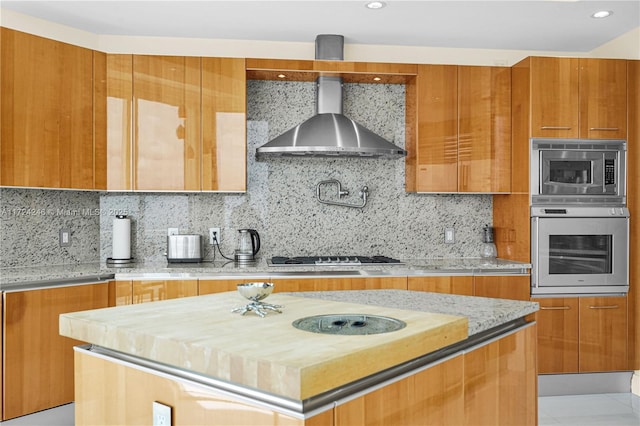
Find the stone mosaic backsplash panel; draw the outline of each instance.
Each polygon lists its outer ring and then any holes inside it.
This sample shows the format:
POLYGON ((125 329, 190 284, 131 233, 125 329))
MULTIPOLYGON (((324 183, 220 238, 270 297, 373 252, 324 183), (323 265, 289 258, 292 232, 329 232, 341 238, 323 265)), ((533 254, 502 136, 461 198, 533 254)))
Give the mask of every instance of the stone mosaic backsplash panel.
POLYGON ((104 212, 100 211, 100 194, 96 192, 9 188, 0 188, 0 268, 27 266, 38 266, 97 262, 100 257, 99 233, 101 216, 104 212), (67 247, 59 247, 59 230, 66 227, 71 233, 71 245, 67 247))
MULTIPOLYGON (((255 149, 314 114, 315 84, 300 82, 249 81, 247 118, 248 158, 247 194, 183 193, 128 194, 108 193, 100 197, 101 211, 123 212, 132 218, 132 255, 139 261, 163 261, 165 257, 167 228, 176 226, 183 233, 195 233, 207 236, 209 227, 222 227, 221 251, 231 257, 236 244, 237 228, 254 228, 260 233, 262 244, 261 256, 341 254, 385 255, 404 258, 443 257, 477 257, 481 248, 482 227, 492 222, 491 195, 433 195, 404 193, 404 160, 334 158, 277 158, 255 161, 255 149), (322 204, 316 200, 316 184, 325 179, 338 179, 351 194, 339 201, 360 204, 358 193, 365 184, 369 189, 369 201, 362 210, 322 204), (444 244, 444 229, 450 227, 456 230, 456 244, 444 244)), ((405 101, 404 85, 345 84, 344 113, 399 146, 404 147, 405 101)), ((101 244, 99 257, 103 260, 111 256, 113 216, 102 215, 100 223, 101 244)), ((334 187, 325 187, 322 197, 337 200, 334 187)), ((205 243, 205 257, 212 259, 211 247, 205 243)))

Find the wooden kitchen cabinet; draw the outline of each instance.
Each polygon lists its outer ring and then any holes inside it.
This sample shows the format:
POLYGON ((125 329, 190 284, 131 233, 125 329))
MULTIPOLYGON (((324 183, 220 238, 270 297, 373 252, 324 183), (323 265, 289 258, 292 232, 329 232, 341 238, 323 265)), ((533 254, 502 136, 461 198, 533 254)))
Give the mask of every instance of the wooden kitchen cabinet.
POLYGON ((499 298, 528 301, 530 296, 530 277, 527 275, 499 275, 495 276, 485 275, 480 275, 476 276, 440 276, 408 277, 408 290, 425 291, 440 293, 495 298, 499 298))
POLYGON ((94 189, 94 141, 93 136, 94 54, 91 50, 9 29, 2 27, 1 32, 1 140, 0 186, 84 189, 94 189))
POLYGON ((526 71, 530 79, 530 85, 531 137, 552 138, 623 139, 627 138, 627 73, 625 60, 576 58, 530 57, 513 66, 526 71))
MULTIPOLYGON (((627 155, 628 163, 627 176, 628 182, 640 183, 640 60, 629 60, 628 65, 628 122, 627 155)), ((629 366, 631 370, 640 370, 640 262, 629 263, 629 276, 630 284, 628 304, 628 320, 629 324, 628 331, 629 366)), ((640 222, 635 219, 630 221, 629 240, 629 253, 630 259, 640 259, 640 222)), ((640 185, 635 184, 627 187, 627 204, 631 217, 638 217, 640 213, 640 185)))
POLYGON ((469 426, 492 425, 537 425, 537 404, 536 333, 536 325, 531 326, 493 342, 469 350, 464 356, 464 364, 465 424, 469 426))
POLYGON ((417 192, 439 191, 444 192, 458 192, 457 180, 458 168, 458 99, 457 95, 458 67, 450 65, 419 65, 416 87, 416 110, 417 132, 416 145, 414 151, 407 145, 408 155, 408 161, 414 161, 416 173, 415 182, 407 182, 407 189, 412 188, 417 192))
POLYGON ((409 95, 409 99, 416 105, 407 105, 408 110, 415 110, 417 135, 412 146, 408 145, 406 190, 416 192, 481 192, 492 193, 511 192, 510 160, 511 156, 511 74, 509 68, 493 67, 439 65, 418 65, 417 83, 409 89, 416 92, 415 98, 409 95))
POLYGON ((3 293, 3 332, 4 336, 2 373, 3 397, 3 420, 9 419, 74 401, 73 346, 84 343, 60 336, 58 330, 58 316, 63 313, 108 307, 108 283, 101 283, 12 292, 3 293))
POLYGON ((538 342, 539 351, 538 364, 539 374, 579 373, 628 370, 627 315, 627 297, 575 297, 573 298, 537 298, 531 300, 540 303, 541 309, 536 315, 539 329, 538 342))
POLYGON ((444 425, 459 426, 465 424, 464 397, 464 355, 458 355, 449 360, 426 369, 416 374, 390 384, 374 391, 335 407, 336 426, 397 425, 444 425))
POLYGON ((540 309, 536 314, 536 320, 538 324, 538 373, 545 374, 575 373, 579 371, 579 346, 578 342, 579 330, 579 313, 578 298, 532 298, 531 301, 540 303, 540 309))
POLYGON ((466 425, 470 426, 487 425, 537 425, 537 410, 536 335, 536 326, 532 325, 493 342, 468 349, 465 353, 433 366, 401 380, 392 383, 335 407, 336 426, 347 425, 351 426, 384 425, 466 425))
POLYGON ((439 293, 473 296, 474 294, 474 276, 427 276, 417 277, 417 276, 408 277, 408 290, 417 291, 423 291, 439 293))
POLYGON ((579 62, 580 68, 580 81, 579 134, 581 138, 598 139, 627 139, 627 65, 625 60, 605 59, 591 59, 581 58, 579 62))
POLYGON ((172 410, 171 421, 166 424, 175 425, 201 425, 220 426, 241 425, 282 426, 333 426, 333 411, 329 410, 309 418, 303 419, 274 411, 264 407, 257 408, 247 398, 240 400, 229 393, 216 390, 210 391, 200 385, 184 381, 172 380, 170 376, 155 374, 149 369, 133 368, 125 363, 112 362, 106 359, 79 353, 76 360, 77 385, 76 390, 75 419, 77 425, 153 425, 152 403, 157 401, 170 406, 172 410))
POLYGON ((237 285, 241 283, 252 282, 271 282, 267 277, 260 278, 256 276, 251 278, 225 279, 219 279, 199 280, 198 285, 198 295, 203 295, 223 292, 232 291, 237 291, 237 285))
POLYGON ((480 297, 499 298, 516 300, 529 301, 530 297, 530 275, 499 275, 495 276, 487 275, 476 275, 474 278, 474 295, 480 297))
POLYGON ((129 305, 133 303, 133 286, 131 280, 119 280, 115 281, 109 281, 109 306, 116 306, 129 305))
POLYGON ((97 132, 107 140, 107 189, 112 190, 215 191, 241 192, 246 190, 246 83, 244 59, 230 58, 129 55, 107 54, 106 59, 105 117, 97 122, 97 132))
POLYGON ((579 372, 614 371, 628 370, 627 347, 627 297, 584 297, 579 299, 580 322, 579 327, 579 372))
POLYGON ((407 289, 407 276, 403 277, 390 277, 368 278, 310 278, 272 279, 274 286, 274 292, 320 291, 355 290, 386 289, 407 289))
POLYGON ((201 112, 200 102, 201 90, 201 60, 197 57, 133 55, 133 112, 134 116, 133 149, 133 168, 134 190, 200 190, 201 157, 200 140, 201 112))
POLYGON ((185 297, 197 296, 198 292, 198 279, 191 280, 154 280, 132 281, 132 304, 150 302, 185 297))
POLYGON ((240 58, 209 58, 202 58, 202 160, 202 175, 201 190, 206 191, 229 191, 242 192, 246 191, 246 102, 246 81, 245 60, 240 58))

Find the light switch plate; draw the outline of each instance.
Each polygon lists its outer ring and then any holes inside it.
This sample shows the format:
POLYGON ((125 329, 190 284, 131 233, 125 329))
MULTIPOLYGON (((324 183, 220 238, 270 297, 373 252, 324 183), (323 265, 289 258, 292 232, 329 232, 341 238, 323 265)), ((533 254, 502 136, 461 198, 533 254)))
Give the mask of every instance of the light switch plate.
POLYGON ((453 228, 447 228, 445 229, 444 242, 447 244, 451 244, 455 243, 455 229, 453 228))
POLYGON ((67 247, 71 246, 71 234, 70 229, 66 228, 61 228, 59 231, 59 246, 62 247, 67 247))
POLYGON ((172 415, 172 410, 171 406, 165 405, 161 403, 154 401, 153 404, 153 426, 172 426, 172 421, 171 417, 172 415))

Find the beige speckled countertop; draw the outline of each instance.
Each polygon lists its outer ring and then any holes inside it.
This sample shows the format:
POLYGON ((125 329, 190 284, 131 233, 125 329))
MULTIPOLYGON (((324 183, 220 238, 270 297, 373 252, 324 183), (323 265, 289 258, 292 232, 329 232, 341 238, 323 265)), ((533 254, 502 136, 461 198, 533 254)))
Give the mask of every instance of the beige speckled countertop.
POLYGON ((232 262, 222 262, 190 264, 146 263, 117 268, 98 263, 61 265, 0 269, 0 290, 8 290, 23 286, 58 284, 64 281, 82 280, 89 281, 98 281, 112 279, 198 279, 254 277, 290 277, 315 275, 336 277, 343 276, 414 276, 437 275, 468 275, 492 273, 527 273, 532 264, 500 259, 488 260, 478 258, 454 258, 450 259, 403 259, 404 265, 334 267, 330 266, 269 267, 264 259, 259 261, 254 265, 240 267, 232 262))
POLYGON ((420 309, 412 310, 278 294, 270 295, 268 302, 285 306, 280 314, 271 312, 263 319, 252 313, 244 315, 230 312, 232 308, 244 305, 246 301, 236 291, 218 294, 64 314, 60 316, 60 334, 110 349, 297 400, 303 400, 467 339, 467 318, 424 311, 420 309), (314 315, 346 313, 387 316, 406 322, 406 327, 390 333, 363 335, 328 335, 299 330, 290 324, 297 319, 314 315))

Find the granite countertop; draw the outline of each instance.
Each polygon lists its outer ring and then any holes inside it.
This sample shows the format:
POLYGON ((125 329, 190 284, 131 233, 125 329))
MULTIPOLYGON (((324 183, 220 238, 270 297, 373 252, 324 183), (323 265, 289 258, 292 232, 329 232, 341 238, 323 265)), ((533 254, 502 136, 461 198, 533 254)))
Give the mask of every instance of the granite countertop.
POLYGON ((339 386, 462 341, 475 334, 503 325, 532 313, 538 309, 538 303, 448 295, 400 290, 363 290, 359 291, 284 293, 274 294, 267 299, 270 303, 285 305, 281 314, 270 312, 264 319, 250 313, 244 316, 231 312, 231 308, 242 305, 246 302, 237 292, 230 292, 150 303, 63 314, 60 320, 60 334, 117 351, 290 398, 303 399, 339 386), (290 324, 297 318, 328 313, 332 314, 357 313, 395 317, 408 323, 406 328, 390 333, 362 336, 346 336, 317 334, 295 329, 290 324), (362 363, 363 356, 371 362, 362 363))
POLYGON ((13 289, 17 287, 77 280, 98 281, 112 279, 176 279, 258 277, 331 276, 333 277, 346 276, 393 276, 448 275, 466 275, 486 273, 526 273, 532 264, 500 259, 489 260, 478 258, 434 258, 432 259, 403 259, 404 265, 354 266, 322 266, 272 267, 267 265, 266 259, 261 259, 254 265, 240 266, 232 262, 214 262, 171 264, 165 262, 157 263, 135 263, 126 267, 110 267, 103 263, 96 263, 27 267, 5 268, 0 269, 0 289, 13 289))
POLYGON ((455 295, 405 290, 346 290, 344 291, 326 291, 286 293, 280 294, 294 294, 301 297, 307 297, 340 302, 345 302, 399 309, 404 309, 458 316, 464 316, 468 318, 468 335, 472 336, 535 312, 539 309, 539 303, 531 302, 470 296, 455 295))

